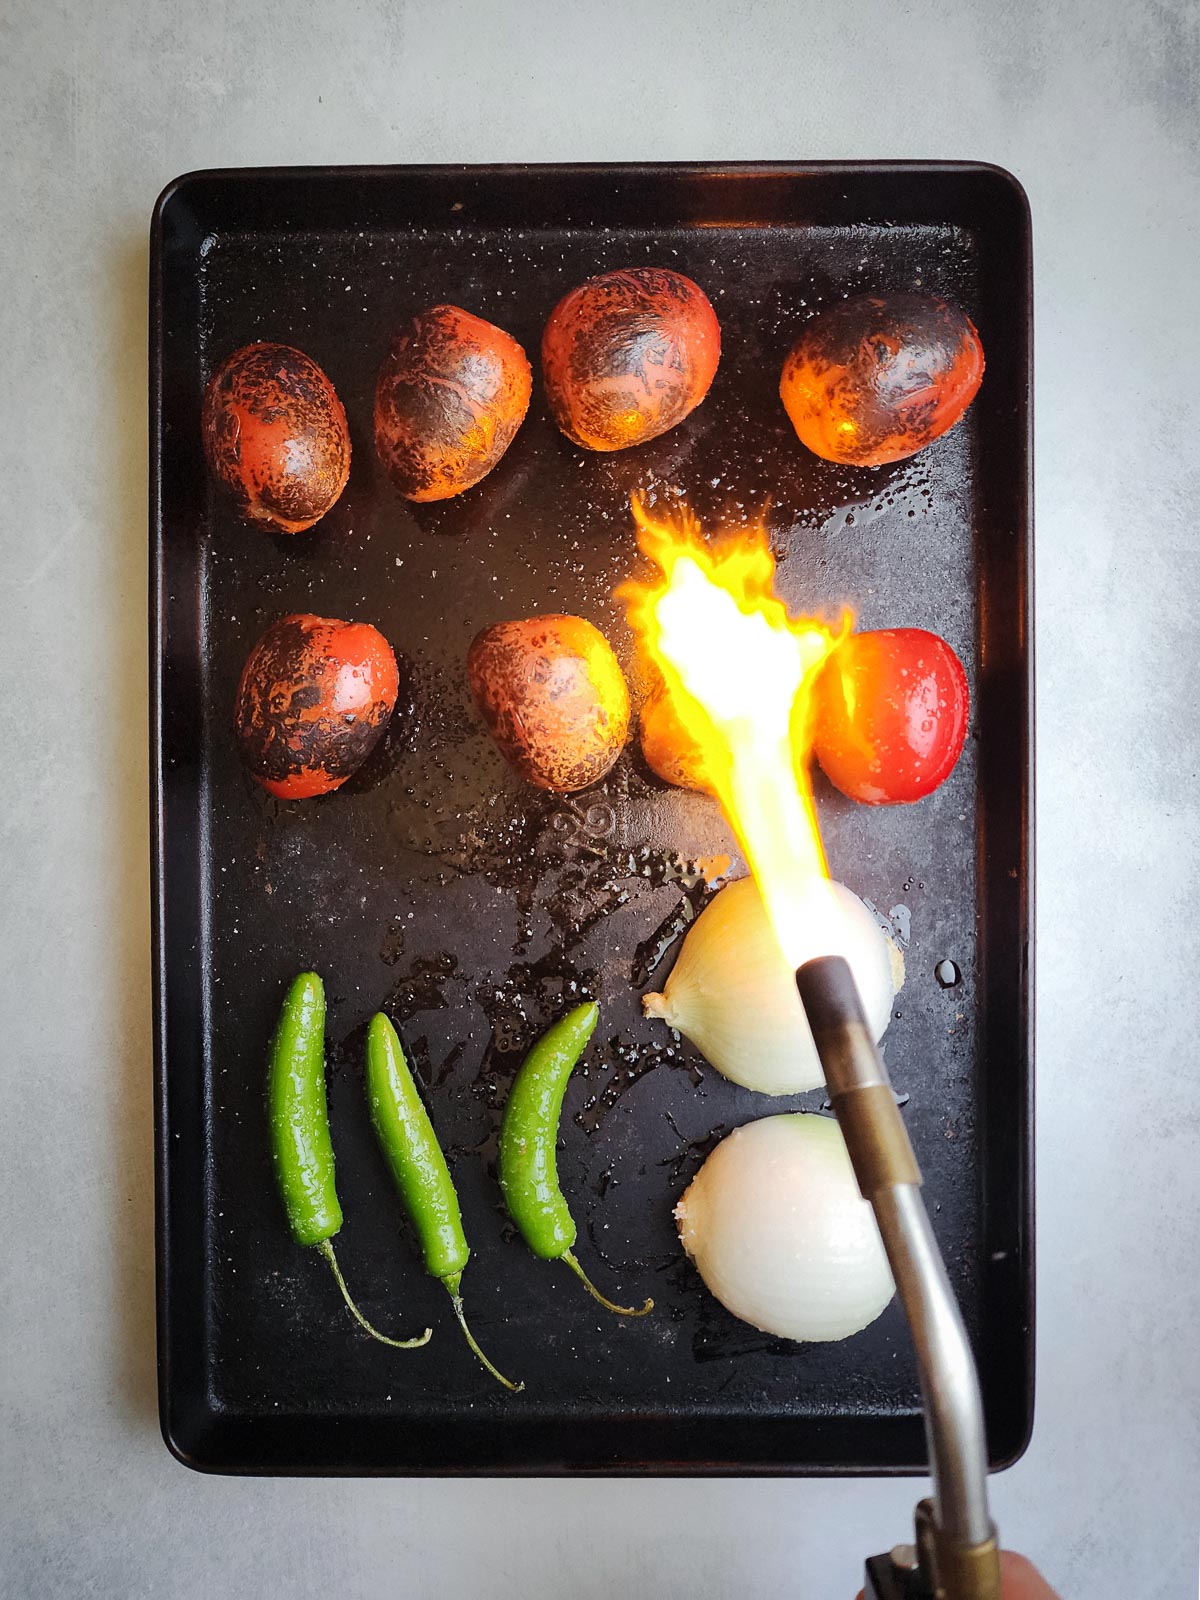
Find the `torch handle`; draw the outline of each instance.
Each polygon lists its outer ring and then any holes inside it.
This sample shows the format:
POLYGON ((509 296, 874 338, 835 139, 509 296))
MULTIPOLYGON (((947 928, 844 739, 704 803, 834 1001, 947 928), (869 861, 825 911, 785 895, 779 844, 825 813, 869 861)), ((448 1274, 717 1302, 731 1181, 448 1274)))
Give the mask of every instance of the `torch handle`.
POLYGON ((913 1338, 922 1390, 935 1502, 918 1510, 917 1535, 921 1565, 933 1579, 933 1592, 945 1600, 999 1600, 998 1546, 988 1510, 986 1440, 977 1372, 964 1325, 920 1194, 920 1172, 881 1057, 867 1023, 852 972, 842 957, 825 955, 805 963, 797 973, 797 983, 835 1110, 864 1196, 872 1205, 913 1338))

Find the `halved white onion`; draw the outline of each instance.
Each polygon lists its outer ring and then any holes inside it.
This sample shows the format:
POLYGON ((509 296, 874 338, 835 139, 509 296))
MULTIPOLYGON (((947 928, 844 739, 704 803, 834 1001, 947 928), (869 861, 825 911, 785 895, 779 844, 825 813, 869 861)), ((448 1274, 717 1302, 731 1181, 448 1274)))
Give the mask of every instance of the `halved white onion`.
MULTIPOLYGON (((784 956, 753 877, 732 881, 715 896, 689 932, 662 993, 647 994, 642 1001, 646 1015, 662 1019, 693 1042, 716 1069, 732 1081, 766 1094, 781 1095, 810 1091, 825 1080, 796 986, 794 973, 784 956)), ((904 982, 903 956, 861 900, 842 884, 831 883, 834 917, 827 941, 817 946, 846 957, 854 974, 873 1036, 879 1041, 887 1027, 894 997, 904 982)))
POLYGON ((834 1119, 814 1114, 794 1113, 768 1117, 736 1129, 711 1152, 675 1209, 681 1240, 709 1290, 734 1315, 765 1332, 800 1341, 836 1341, 847 1337, 876 1320, 894 1295, 894 1284, 871 1206, 862 1199, 841 1131, 834 1119))

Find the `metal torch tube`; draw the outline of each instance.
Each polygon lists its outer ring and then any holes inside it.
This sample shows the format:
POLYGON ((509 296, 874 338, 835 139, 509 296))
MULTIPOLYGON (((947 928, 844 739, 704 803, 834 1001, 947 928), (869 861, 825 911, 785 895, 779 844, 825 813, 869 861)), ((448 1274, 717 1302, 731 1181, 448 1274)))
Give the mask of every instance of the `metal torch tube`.
POLYGON ((937 1522, 942 1535, 962 1545, 980 1545, 992 1538, 986 1483, 986 1437, 975 1365, 957 1304, 954 1298, 920 1192, 915 1185, 903 1184, 880 1190, 871 1198, 883 1240, 913 1337, 923 1395, 937 1522))
POLYGON ((979 1556, 966 1566, 978 1569, 981 1586, 964 1589, 946 1584, 945 1594, 999 1592, 994 1530, 988 1513, 986 1439, 977 1374, 968 1339, 920 1193, 921 1176, 881 1057, 867 1023, 851 970, 842 957, 830 956, 807 961, 796 974, 798 988, 862 1193, 872 1205, 913 1338, 921 1383, 935 1503, 939 1568, 963 1569, 962 1556, 979 1556))

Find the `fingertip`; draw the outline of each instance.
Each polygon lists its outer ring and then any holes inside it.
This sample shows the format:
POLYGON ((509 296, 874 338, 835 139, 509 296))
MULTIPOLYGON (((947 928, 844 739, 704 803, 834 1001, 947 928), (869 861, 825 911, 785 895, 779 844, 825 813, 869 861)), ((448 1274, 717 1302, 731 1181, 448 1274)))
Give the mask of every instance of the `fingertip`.
POLYGON ((1000 1560, 1003 1600, 1059 1600, 1057 1593, 1053 1590, 1030 1560, 1017 1551, 1001 1551, 1000 1560))

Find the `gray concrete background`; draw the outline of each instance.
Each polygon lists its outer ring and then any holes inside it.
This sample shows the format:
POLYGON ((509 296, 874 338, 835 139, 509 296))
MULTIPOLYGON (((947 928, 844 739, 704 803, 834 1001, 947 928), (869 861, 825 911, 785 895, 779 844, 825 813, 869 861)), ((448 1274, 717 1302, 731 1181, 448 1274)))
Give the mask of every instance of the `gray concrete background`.
POLYGON ((167 1457, 154 1418, 145 640, 145 340, 148 214, 162 184, 190 167, 268 163, 897 156, 983 158, 1012 168, 1033 202, 1037 262, 1039 891, 1039 1408, 1031 1451, 993 1486, 1002 1532, 1078 1600, 1180 1600, 1194 1593, 1200 1480, 1197 1204, 1197 642, 1200 395, 1200 7, 1165 3, 801 3, 409 4, 372 0, 259 5, 13 0, 0 13, 0 458, 2 466, 0 913, 0 1193, 0 1594, 13 1597, 467 1596, 530 1600, 636 1591, 669 1600, 737 1594, 851 1600, 863 1555, 904 1535, 918 1485, 910 1482, 300 1482, 200 1479, 167 1457))

